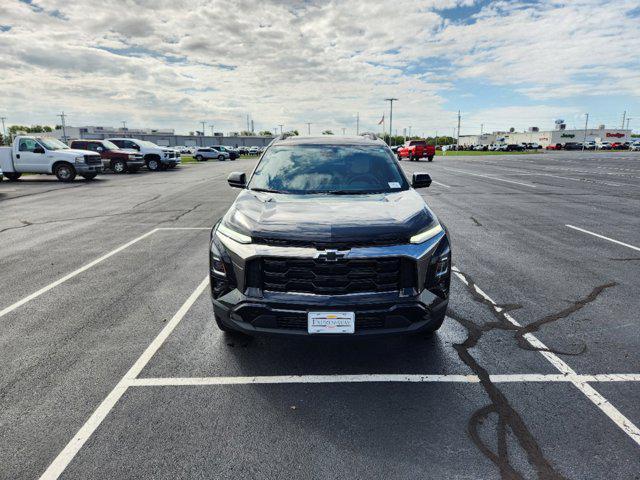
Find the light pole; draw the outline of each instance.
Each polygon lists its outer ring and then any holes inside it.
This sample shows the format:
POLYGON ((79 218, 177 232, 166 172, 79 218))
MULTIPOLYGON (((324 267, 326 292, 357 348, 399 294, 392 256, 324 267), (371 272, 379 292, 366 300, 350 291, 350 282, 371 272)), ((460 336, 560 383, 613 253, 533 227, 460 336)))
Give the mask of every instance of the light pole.
POLYGON ((396 98, 386 98, 385 101, 389 101, 390 103, 390 117, 389 121, 390 123, 389 130, 389 134, 390 138, 389 140, 391 144, 391 138, 393 130, 392 129, 393 108, 393 102, 399 100, 396 98))
POLYGON ((413 138, 412 137, 412 126, 407 127, 409 128, 409 139, 413 138))
POLYGON ((211 134, 212 137, 214 137, 214 124, 210 124, 211 134))
POLYGON ((343 126, 342 131, 343 136, 345 136, 346 127, 345 129, 343 126))
POLYGON ((283 124, 279 124, 280 129, 280 133, 282 136, 283 132, 283 124))
POLYGON ((584 135, 582 149, 583 152, 585 150, 585 146, 587 134, 588 122, 589 117, 589 113, 587 113, 585 114, 586 118, 585 120, 584 135))
POLYGON ((126 121, 123 121, 121 122, 123 126, 123 131, 126 131, 126 121))
POLYGON ((66 129, 65 120, 66 116, 63 111, 62 113, 58 115, 61 119, 61 124, 63 132, 63 141, 65 144, 67 140, 66 135, 66 129))
POLYGON ((356 123, 356 135, 359 135, 359 112, 357 112, 356 123))
POLYGON ((311 123, 309 122, 307 122, 308 130, 308 135, 310 135, 310 129, 311 123))
POLYGON ((460 124, 461 120, 460 109, 458 112, 458 119, 457 134, 456 149, 457 151, 459 150, 460 124))

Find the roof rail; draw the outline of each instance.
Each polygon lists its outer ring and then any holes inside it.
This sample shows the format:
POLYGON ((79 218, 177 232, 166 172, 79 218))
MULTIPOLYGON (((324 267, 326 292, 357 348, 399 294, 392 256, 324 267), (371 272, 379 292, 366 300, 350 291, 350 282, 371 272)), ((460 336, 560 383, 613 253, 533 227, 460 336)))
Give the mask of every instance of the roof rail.
POLYGON ((364 132, 359 135, 365 137, 366 137, 372 140, 377 140, 379 139, 378 135, 372 132, 364 132))

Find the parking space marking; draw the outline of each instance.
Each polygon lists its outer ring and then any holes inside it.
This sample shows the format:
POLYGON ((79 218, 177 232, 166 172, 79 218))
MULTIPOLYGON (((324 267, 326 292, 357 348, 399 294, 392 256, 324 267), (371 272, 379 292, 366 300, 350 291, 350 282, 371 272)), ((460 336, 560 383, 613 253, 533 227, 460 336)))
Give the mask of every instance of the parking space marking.
POLYGON ((75 435, 53 461, 39 479, 44 480, 57 479, 62 473, 85 443, 88 440, 129 387, 131 379, 135 379, 189 310, 209 284, 208 275, 198 286, 133 365, 75 435))
MULTIPOLYGON (((479 377, 475 375, 460 375, 452 374, 448 375, 418 374, 364 374, 338 375, 296 375, 262 376, 210 377, 170 377, 136 378, 129 382, 130 387, 179 386, 210 386, 260 384, 297 384, 308 383, 315 384, 340 383, 480 383, 479 377)), ((546 382, 591 382, 595 383, 604 382, 640 382, 640 374, 607 374, 585 375, 543 374, 498 374, 489 376, 493 383, 546 382)))
POLYGON ((488 179, 493 180, 509 183, 520 185, 532 188, 537 188, 535 185, 509 180, 496 177, 469 172, 456 169, 452 169, 447 167, 443 167, 444 170, 460 173, 468 175, 480 177, 488 179))
MULTIPOLYGON (((637 444, 640 446, 640 429, 627 418, 603 396, 587 383, 578 379, 570 381, 577 388, 595 405, 606 415, 637 444)), ((570 366, 555 354, 549 351, 548 347, 541 341, 531 333, 527 333, 522 336, 532 346, 552 364, 562 375, 578 375, 570 366)), ((476 292, 482 296, 490 303, 494 310, 502 315, 517 328, 522 326, 507 312, 496 304, 489 296, 476 285, 474 285, 476 292)), ((457 267, 452 267, 452 271, 465 285, 469 285, 465 275, 461 273, 457 267)))
POLYGON ((86 271, 140 241, 159 231, 170 230, 210 230, 210 228, 200 227, 158 227, 128 242, 100 257, 77 269, 16 302, 0 311, 0 318, 10 313, 25 304, 47 292, 70 279, 86 271))
POLYGON ((452 188, 448 185, 446 185, 440 182, 434 181, 432 179, 432 183, 438 185, 442 186, 446 188, 452 188))
POLYGON ((572 225, 566 224, 565 226, 572 229, 594 236, 620 245, 640 252, 640 247, 638 247, 616 240, 609 237, 604 236, 572 225))

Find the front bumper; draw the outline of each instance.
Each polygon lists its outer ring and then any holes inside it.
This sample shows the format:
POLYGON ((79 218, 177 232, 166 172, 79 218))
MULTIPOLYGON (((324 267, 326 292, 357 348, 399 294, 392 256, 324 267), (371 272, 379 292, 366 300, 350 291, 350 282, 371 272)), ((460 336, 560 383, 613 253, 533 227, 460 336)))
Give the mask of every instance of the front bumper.
POLYGON ((310 311, 343 311, 355 312, 355 334, 333 335, 328 336, 372 336, 417 333, 424 331, 430 331, 432 327, 441 323, 446 311, 448 300, 440 298, 427 290, 413 297, 402 298, 396 293, 336 296, 288 294, 269 294, 261 298, 248 297, 235 289, 225 295, 216 299, 212 297, 215 315, 224 324, 234 330, 253 335, 324 336, 328 335, 310 335, 307 330, 307 316, 310 311))
POLYGON ((74 166, 77 173, 81 175, 87 173, 102 173, 104 170, 102 165, 91 165, 76 163, 74 166))

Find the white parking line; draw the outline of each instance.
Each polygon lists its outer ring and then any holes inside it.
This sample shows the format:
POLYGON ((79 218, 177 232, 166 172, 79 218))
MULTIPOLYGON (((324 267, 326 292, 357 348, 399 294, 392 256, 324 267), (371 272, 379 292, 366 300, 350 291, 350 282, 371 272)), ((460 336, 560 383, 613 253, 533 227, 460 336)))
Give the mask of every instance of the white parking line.
MULTIPOLYGON (((132 379, 128 385, 133 387, 174 386, 209 386, 259 384, 294 384, 309 383, 314 384, 337 383, 373 383, 386 382, 409 383, 479 383, 479 377, 472 375, 394 374, 353 374, 351 375, 300 375, 266 376, 214 377, 190 377, 140 378, 132 379)), ((607 374, 585 375, 541 374, 499 374, 490 376, 491 381, 495 383, 546 382, 640 382, 640 374, 607 374)))
POLYGON ((98 407, 76 434, 54 460, 40 478, 42 480, 57 479, 73 459, 77 453, 98 427, 125 392, 130 387, 130 380, 135 378, 142 370, 182 319, 187 312, 209 284, 209 279, 207 276, 198 286, 157 336, 145 350, 135 363, 98 407))
MULTIPOLYGON (((604 397, 586 382, 577 378, 570 382, 575 386, 636 443, 640 446, 640 429, 627 418, 604 397)), ((527 333, 523 336, 534 348, 542 350, 539 353, 545 357, 561 374, 569 376, 577 376, 578 374, 566 363, 556 355, 548 350, 545 344, 531 333, 527 333)), ((505 312, 503 308, 499 307, 489 296, 476 285, 474 285, 476 292, 485 298, 492 306, 495 311, 500 313, 510 322, 517 327, 522 327, 509 313, 505 312)), ((455 266, 451 269, 461 281, 467 285, 469 284, 465 276, 455 266)))
POLYGON ((107 259, 133 245, 138 242, 159 231, 168 230, 210 230, 210 228, 198 227, 160 227, 152 230, 128 242, 100 257, 77 269, 31 294, 1 310, 0 311, 0 318, 15 310, 21 306, 49 291, 61 284, 97 265, 107 259))
POLYGON ((464 174, 474 176, 480 177, 488 179, 493 180, 509 183, 520 185, 532 188, 538 188, 534 185, 528 184, 520 182, 504 179, 492 176, 479 174, 474 173, 460 170, 443 167, 444 170, 446 170, 464 174))
POLYGON ((446 188, 451 188, 451 187, 440 182, 434 181, 432 179, 432 183, 435 184, 442 186, 446 188))
POLYGON ((572 225, 566 224, 565 226, 572 229, 594 236, 628 248, 638 251, 640 251, 640 247, 638 247, 616 240, 609 237, 604 236, 572 225))

